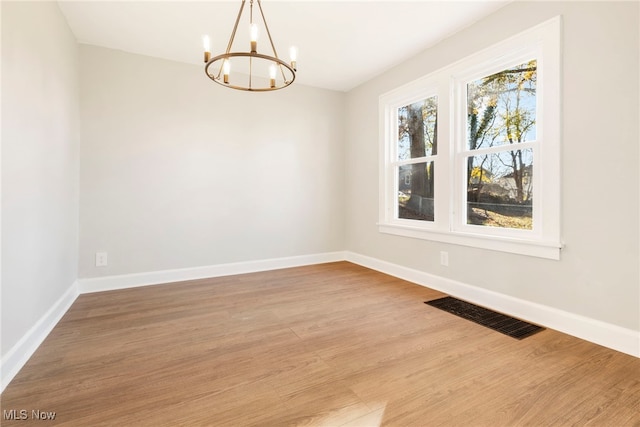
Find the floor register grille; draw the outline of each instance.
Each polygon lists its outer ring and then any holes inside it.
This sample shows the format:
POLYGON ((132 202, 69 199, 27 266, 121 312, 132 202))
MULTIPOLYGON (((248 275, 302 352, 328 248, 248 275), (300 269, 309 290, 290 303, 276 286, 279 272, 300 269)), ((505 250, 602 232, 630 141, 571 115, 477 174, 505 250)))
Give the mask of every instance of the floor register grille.
POLYGON ((544 328, 476 305, 449 296, 429 301, 425 301, 426 304, 445 311, 487 327, 496 331, 517 339, 523 339, 545 329, 544 328))

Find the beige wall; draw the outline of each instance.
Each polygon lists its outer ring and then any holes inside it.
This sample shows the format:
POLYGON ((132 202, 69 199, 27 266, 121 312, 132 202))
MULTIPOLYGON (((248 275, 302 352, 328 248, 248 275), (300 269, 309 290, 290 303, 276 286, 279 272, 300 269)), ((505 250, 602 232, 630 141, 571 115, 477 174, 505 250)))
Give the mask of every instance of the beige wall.
POLYGON ((1 288, 2 322, 2 360, 9 351, 51 308, 74 283, 77 277, 78 223, 78 82, 77 44, 55 2, 3 2, 2 7, 2 215, 2 284, 1 288))
POLYGON ((516 2, 348 93, 347 99, 346 208, 347 250, 441 276, 489 290, 635 330, 640 330, 639 219, 638 127, 639 59, 639 11, 637 2, 530 2, 516 2), (563 131, 561 168, 562 214, 562 235, 565 245, 560 262, 383 234, 377 231, 378 197, 378 96, 557 15, 563 15, 563 131), (440 250, 449 251, 449 268, 439 265, 440 250))
POLYGON ((80 277, 84 278, 192 267, 329 252, 344 249, 343 157, 344 143, 343 113, 345 97, 343 93, 295 85, 285 90, 268 93, 253 93, 228 90, 212 83, 200 67, 81 44, 81 108, 80 277), (95 251, 108 251, 109 266, 96 268, 94 259, 95 251))

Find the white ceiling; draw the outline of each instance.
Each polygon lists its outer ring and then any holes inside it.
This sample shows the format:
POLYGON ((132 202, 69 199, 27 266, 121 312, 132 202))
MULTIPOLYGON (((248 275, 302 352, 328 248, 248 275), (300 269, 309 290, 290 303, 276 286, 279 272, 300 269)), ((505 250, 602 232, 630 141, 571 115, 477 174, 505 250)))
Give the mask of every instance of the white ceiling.
MULTIPOLYGON (((299 49, 297 82, 307 85, 342 91, 347 91, 427 48, 505 5, 508 1, 317 1, 300 0, 296 1, 263 0, 262 4, 267 23, 279 56, 288 61, 289 46, 294 45, 299 49)), ((202 34, 211 36, 213 56, 225 50, 241 1, 59 1, 61 11, 79 42, 145 55, 188 63, 203 65, 202 34)), ((247 40, 248 21, 239 27, 234 50, 246 50, 240 37, 247 40)), ((258 52, 266 48, 266 35, 263 30, 259 39, 258 52)), ((254 14, 258 13, 254 4, 254 14)))

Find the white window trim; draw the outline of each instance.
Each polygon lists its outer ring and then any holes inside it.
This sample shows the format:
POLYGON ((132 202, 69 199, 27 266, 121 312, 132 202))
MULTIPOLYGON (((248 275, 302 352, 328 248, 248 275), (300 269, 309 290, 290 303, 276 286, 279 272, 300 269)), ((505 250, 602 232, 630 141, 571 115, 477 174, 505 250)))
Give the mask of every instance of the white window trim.
POLYGON ((558 260, 562 246, 560 238, 560 157, 561 122, 560 70, 561 62, 560 48, 561 18, 556 17, 548 21, 446 67, 382 95, 379 102, 380 128, 380 206, 378 227, 380 232, 447 243, 558 260), (528 60, 534 57, 538 60, 537 115, 536 143, 531 144, 534 148, 534 230, 519 230, 477 226, 466 224, 465 206, 466 170, 459 165, 466 152, 466 83, 476 78, 488 75, 523 60, 528 60), (433 222, 397 218, 397 180, 391 163, 395 161, 397 136, 392 118, 399 107, 433 95, 438 96, 438 155, 432 156, 435 166, 435 217, 433 222))

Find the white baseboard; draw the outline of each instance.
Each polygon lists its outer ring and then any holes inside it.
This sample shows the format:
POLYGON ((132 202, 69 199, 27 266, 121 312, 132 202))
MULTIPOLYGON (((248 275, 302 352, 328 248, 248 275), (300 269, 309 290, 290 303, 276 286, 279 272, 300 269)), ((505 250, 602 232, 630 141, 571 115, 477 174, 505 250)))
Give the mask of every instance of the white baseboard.
POLYGON ((118 275, 94 278, 79 279, 79 293, 89 293, 151 285, 224 276, 257 272, 339 261, 343 261, 345 257, 345 252, 333 252, 271 259, 241 262, 198 267, 168 270, 122 275, 118 275))
POLYGON ((199 267, 85 279, 78 279, 50 309, 2 358, 0 365, 0 393, 5 388, 33 354, 80 294, 181 281, 248 273, 340 261, 347 261, 464 299, 487 307, 633 356, 640 357, 640 332, 516 298, 424 272, 348 251, 326 253, 199 267))
POLYGON ((339 251, 335 252, 271 259, 214 265, 201 267, 169 270, 77 280, 25 335, 3 356, 0 362, 0 394, 33 354, 80 294, 181 281, 241 274, 294 267, 340 261, 345 260, 345 252, 339 251))
POLYGON ((2 392, 19 371, 23 367, 52 330, 75 301, 79 294, 77 280, 68 289, 56 302, 36 323, 2 358, 0 364, 1 379, 0 380, 0 392, 2 392))
POLYGON ((347 261, 424 286, 428 287, 500 312, 601 345, 640 358, 640 332, 543 305, 520 299, 431 274, 355 253, 346 251, 345 257, 347 261))

